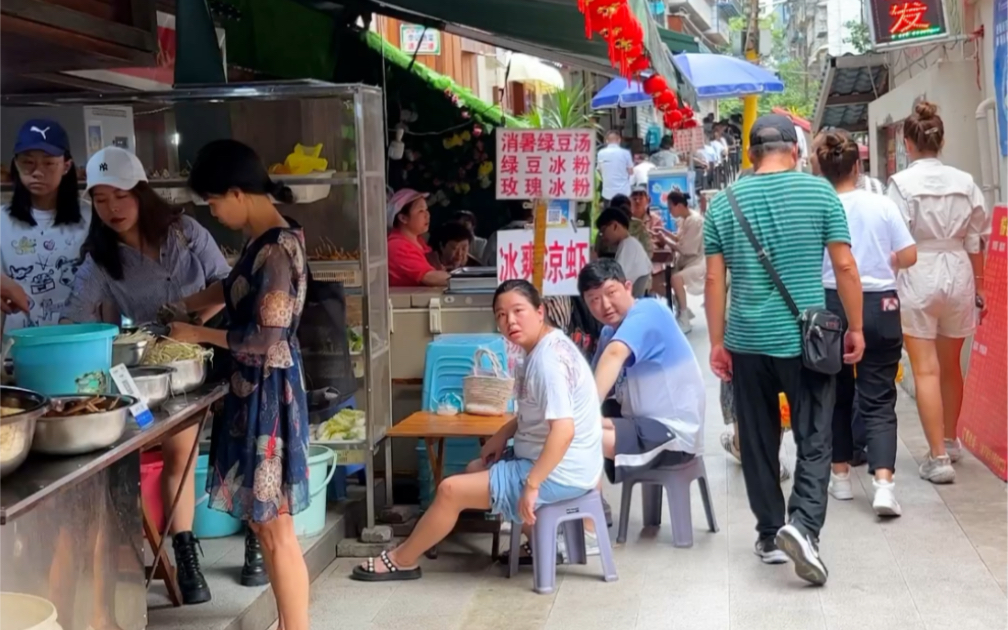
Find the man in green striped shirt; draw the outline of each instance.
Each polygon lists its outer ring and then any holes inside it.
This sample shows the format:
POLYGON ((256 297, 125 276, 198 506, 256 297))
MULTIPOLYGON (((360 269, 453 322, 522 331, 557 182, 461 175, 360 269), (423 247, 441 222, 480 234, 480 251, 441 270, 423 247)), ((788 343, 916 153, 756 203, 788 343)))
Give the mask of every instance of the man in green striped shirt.
MULTIPOLYGON (((704 240, 707 265, 705 303, 711 346, 711 367, 719 377, 732 383, 741 448, 741 461, 751 509, 757 520, 756 554, 771 565, 793 559, 798 576, 817 585, 825 583, 828 571, 818 555, 818 537, 825 518, 832 448, 832 413, 834 401, 834 378, 805 369, 802 362, 800 326, 757 257, 756 252, 736 218, 724 193, 713 199, 705 217, 704 240), (785 516, 784 498, 778 482, 781 427, 778 392, 785 392, 791 407, 791 424, 798 451, 794 485, 785 516), (729 270, 732 282, 730 310, 725 330, 726 278, 729 270)), ((750 133, 750 155, 756 172, 732 185, 739 206, 799 310, 825 305, 822 271, 824 249, 828 251, 836 273, 839 291, 850 324, 845 346, 845 359, 855 361, 863 351, 861 286, 851 247, 845 209, 827 181, 794 170, 799 157, 797 132, 788 117, 769 115, 758 118, 750 133)))

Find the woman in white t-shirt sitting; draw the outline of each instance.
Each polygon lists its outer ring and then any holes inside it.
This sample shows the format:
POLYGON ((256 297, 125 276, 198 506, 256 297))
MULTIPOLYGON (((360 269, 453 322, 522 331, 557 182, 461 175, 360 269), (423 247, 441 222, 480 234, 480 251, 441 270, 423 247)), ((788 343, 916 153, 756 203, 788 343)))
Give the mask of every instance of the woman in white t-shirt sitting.
POLYGON ((29 311, 10 315, 3 324, 6 331, 26 326, 57 325, 71 290, 80 261, 80 249, 88 233, 91 217, 91 207, 81 200, 78 188, 76 166, 71 156, 69 138, 61 126, 53 120, 34 119, 26 122, 19 130, 13 150, 14 156, 11 169, 13 192, 11 203, 0 209, 0 265, 3 275, 17 283, 29 298, 29 311))
MULTIPOLYGON (((865 348, 863 359, 854 367, 846 364, 837 378, 833 423, 833 462, 829 490, 834 499, 849 500, 853 498, 850 465, 853 455, 852 414, 855 399, 866 429, 869 472, 874 475, 873 509, 879 516, 900 516, 901 508, 895 497, 893 478, 897 445, 896 378, 902 351, 902 332, 899 298, 896 291, 896 269, 904 269, 916 264, 916 245, 896 204, 886 197, 857 187, 860 171, 858 146, 845 132, 826 133, 816 148, 816 158, 823 176, 833 184, 844 206, 850 230, 852 251, 857 263, 863 291, 863 313, 865 348)), ((823 277, 828 308, 847 322, 829 256, 824 256, 823 277)))
POLYGON ((540 506, 576 498, 597 487, 603 470, 601 416, 592 371, 579 350, 567 336, 547 324, 541 298, 537 290, 526 280, 510 280, 499 285, 492 303, 499 331, 527 353, 516 377, 517 417, 500 429, 483 447, 480 460, 470 463, 465 474, 452 476, 441 482, 433 502, 404 543, 354 568, 350 578, 361 581, 375 582, 420 579, 419 557, 451 532, 463 509, 487 510, 528 527, 535 523, 535 510, 540 506), (513 449, 506 446, 513 437, 513 449))

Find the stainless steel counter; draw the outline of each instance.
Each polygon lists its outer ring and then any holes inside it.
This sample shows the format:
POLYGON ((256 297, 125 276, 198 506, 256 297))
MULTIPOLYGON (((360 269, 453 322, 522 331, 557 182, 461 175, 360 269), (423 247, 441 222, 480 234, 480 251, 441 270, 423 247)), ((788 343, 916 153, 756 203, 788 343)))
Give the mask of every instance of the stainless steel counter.
MULTIPOLYGON (((20 468, 5 479, 0 487, 0 574, 4 591, 27 593, 48 599, 55 605, 62 630, 85 630, 89 628, 119 628, 123 630, 141 630, 147 626, 144 544, 140 490, 140 452, 180 429, 201 421, 210 406, 226 394, 228 386, 219 384, 167 401, 150 426, 142 430, 131 420, 121 440, 106 450, 70 458, 45 457, 32 454, 20 468)), ((0 611, 0 626, 5 626, 4 611, 0 611)))

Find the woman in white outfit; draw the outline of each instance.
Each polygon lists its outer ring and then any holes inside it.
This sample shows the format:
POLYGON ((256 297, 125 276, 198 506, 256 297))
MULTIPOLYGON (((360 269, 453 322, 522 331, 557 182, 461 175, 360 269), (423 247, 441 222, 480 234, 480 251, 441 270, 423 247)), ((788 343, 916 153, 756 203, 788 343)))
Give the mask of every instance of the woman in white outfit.
POLYGON ((964 340, 975 332, 978 316, 985 308, 983 286, 985 245, 990 233, 990 217, 985 209, 982 193, 969 174, 942 163, 938 158, 944 139, 944 126, 934 103, 920 102, 902 125, 907 154, 912 161, 908 168, 892 176, 887 194, 899 207, 917 243, 919 255, 918 264, 900 274, 897 287, 902 304, 902 325, 915 383, 918 410, 930 450, 928 457, 920 466, 920 476, 934 483, 952 483, 956 477, 952 464, 960 458, 961 444, 957 437, 957 424, 962 402, 963 382, 960 359, 964 340))

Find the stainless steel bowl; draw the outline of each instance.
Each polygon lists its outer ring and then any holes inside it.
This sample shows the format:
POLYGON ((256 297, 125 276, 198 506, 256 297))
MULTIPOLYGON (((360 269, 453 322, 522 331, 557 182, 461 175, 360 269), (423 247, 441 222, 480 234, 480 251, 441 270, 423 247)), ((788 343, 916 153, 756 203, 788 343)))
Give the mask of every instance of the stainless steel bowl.
POLYGON ((99 398, 105 401, 114 398, 119 399, 119 406, 111 411, 71 416, 58 416, 59 412, 51 411, 49 416, 39 417, 36 423, 34 439, 31 447, 33 451, 56 455, 74 455, 86 453, 109 447, 120 439, 125 429, 130 406, 136 403, 137 399, 127 396, 98 396, 77 395, 71 396, 53 397, 50 402, 51 410, 65 408, 77 402, 91 398, 99 398))
POLYGON ((150 345, 147 339, 125 343, 112 343, 112 366, 123 364, 127 367, 133 367, 140 364, 150 345))
POLYGON ((0 441, 0 478, 5 476, 16 469, 23 463, 31 449, 37 420, 49 409, 49 400, 41 394, 16 387, 2 386, 0 390, 0 407, 21 409, 21 412, 0 418, 0 431, 4 435, 0 441))
POLYGON ((190 392, 200 387, 205 382, 206 376, 206 358, 174 361, 166 365, 175 370, 171 377, 171 389, 173 395, 178 395, 190 392))
POLYGON ((147 404, 150 409, 154 409, 171 396, 171 379, 176 370, 168 366, 132 366, 128 371, 137 386, 140 396, 147 404))

